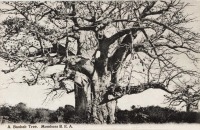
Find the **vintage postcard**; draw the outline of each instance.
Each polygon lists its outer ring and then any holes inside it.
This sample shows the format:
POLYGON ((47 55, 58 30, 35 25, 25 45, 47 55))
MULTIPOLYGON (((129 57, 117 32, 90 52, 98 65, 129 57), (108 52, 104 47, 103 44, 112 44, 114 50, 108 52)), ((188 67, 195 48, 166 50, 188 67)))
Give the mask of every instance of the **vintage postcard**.
POLYGON ((0 129, 86 129, 176 129, 200 129, 200 124, 200 17, 200 1, 196 0, 162 0, 100 1, 76 1, 0 1, 0 129))

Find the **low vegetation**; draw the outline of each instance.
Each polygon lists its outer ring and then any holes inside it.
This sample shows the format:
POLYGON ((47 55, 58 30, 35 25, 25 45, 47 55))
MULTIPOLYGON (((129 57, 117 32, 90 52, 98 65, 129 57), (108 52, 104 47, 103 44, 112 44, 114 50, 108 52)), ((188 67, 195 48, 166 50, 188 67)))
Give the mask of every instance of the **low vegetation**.
MULTIPOLYGON (((65 107, 60 107, 56 110, 50 110, 41 108, 37 108, 35 109, 27 107, 25 103, 20 103, 14 106, 5 106, 5 105, 0 107, 0 116, 5 118, 6 119, 10 122, 19 123, 56 123, 60 122, 65 123, 90 123, 77 115, 76 115, 74 106, 68 105, 63 106, 65 107)), ((162 108, 158 106, 141 107, 137 108, 133 106, 131 110, 122 110, 118 109, 116 113, 116 123, 124 124, 127 123, 180 123, 200 123, 200 113, 198 112, 187 112, 179 111, 167 108, 162 108)))

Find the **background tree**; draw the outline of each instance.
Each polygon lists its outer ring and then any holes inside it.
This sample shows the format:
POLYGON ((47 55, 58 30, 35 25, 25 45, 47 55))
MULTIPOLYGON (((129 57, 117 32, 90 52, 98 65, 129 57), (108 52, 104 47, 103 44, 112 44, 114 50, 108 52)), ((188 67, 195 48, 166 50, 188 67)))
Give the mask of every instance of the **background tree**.
POLYGON ((199 81, 192 82, 194 83, 192 84, 190 83, 192 79, 190 79, 190 80, 186 82, 186 81, 181 84, 176 86, 176 90, 172 93, 169 95, 165 95, 166 99, 166 103, 169 103, 169 106, 178 106, 183 105, 181 106, 186 108, 186 112, 190 112, 194 110, 198 110, 198 107, 200 99, 200 86, 199 81))
POLYGON ((199 64, 196 55, 200 53, 199 46, 199 34, 186 27, 187 23, 194 21, 189 15, 184 12, 185 7, 188 5, 180 1, 172 0, 170 1, 133 1, 121 2, 111 1, 69 2, 5 2, 10 7, 1 9, 1 13, 10 13, 9 17, 1 23, 5 31, 2 35, 2 46, 3 50, 0 55, 3 58, 9 60, 12 64, 11 68, 3 71, 5 73, 13 72, 24 65, 31 75, 24 77, 24 81, 30 85, 33 85, 42 80, 46 80, 51 87, 48 95, 53 94, 54 97, 62 95, 64 90, 67 93, 75 92, 75 110, 82 117, 96 123, 115 123, 115 110, 118 99, 127 94, 135 94, 140 93, 150 88, 161 89, 170 93, 175 90, 173 86, 185 75, 190 76, 198 76, 197 70, 188 69, 184 68, 181 64, 176 62, 179 56, 185 56, 195 64, 199 64), (49 74, 45 73, 48 68, 61 64, 64 66, 62 71, 49 74), (75 84, 71 87, 66 80, 67 80, 75 84))
POLYGON ((1 105, 0 110, 0 115, 3 116, 9 116, 11 111, 11 107, 6 104, 2 104, 4 105, 1 105))
POLYGON ((39 108, 34 110, 36 111, 35 114, 36 115, 34 115, 32 120, 31 123, 39 123, 40 122, 45 123, 49 122, 50 118, 50 114, 53 112, 47 109, 43 109, 39 108))
POLYGON ((64 122, 70 123, 68 122, 72 122, 70 121, 73 120, 73 116, 75 115, 75 108, 73 106, 69 105, 65 105, 64 110, 64 118, 63 116, 64 122))
POLYGON ((20 123, 24 122, 26 123, 30 123, 30 122, 34 116, 35 115, 35 111, 32 109, 27 107, 26 104, 22 103, 18 103, 18 104, 12 107, 11 107, 9 115, 9 120, 16 123, 20 123))

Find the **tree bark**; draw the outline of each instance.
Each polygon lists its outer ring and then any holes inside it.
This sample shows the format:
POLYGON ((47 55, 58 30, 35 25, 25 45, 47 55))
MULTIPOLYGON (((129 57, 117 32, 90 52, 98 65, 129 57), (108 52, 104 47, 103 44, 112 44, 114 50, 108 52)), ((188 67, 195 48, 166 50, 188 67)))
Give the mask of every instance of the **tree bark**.
POLYGON ((83 119, 86 120, 89 118, 90 114, 89 115, 90 111, 89 109, 91 100, 90 97, 91 97, 89 93, 91 91, 89 90, 85 90, 86 86, 83 87, 78 85, 75 85, 75 110, 78 115, 83 119))
MULTIPOLYGON (((101 101, 97 99, 96 98, 93 102, 92 109, 92 121, 97 124, 104 124, 106 123, 111 124, 115 123, 115 109, 117 105, 117 101, 115 100, 109 102, 104 104, 100 104, 101 101)), ((112 97, 110 94, 111 97, 108 96, 108 98, 112 98, 112 97)))
MULTIPOLYGON (((95 98, 91 93, 91 89, 86 87, 87 86, 82 87, 77 85, 75 87, 75 110, 76 112, 80 117, 88 122, 92 122, 96 124, 101 124, 108 123, 110 124, 115 123, 115 110, 117 103, 117 101, 115 100, 102 104, 101 103, 103 98, 101 97, 105 94, 101 94, 101 92, 95 92, 95 98)), ((106 98, 111 99, 114 97, 111 95, 106 95, 107 97, 103 96, 106 98)))
POLYGON ((191 104, 186 104, 186 112, 190 112, 191 110, 191 104))
MULTIPOLYGON (((90 79, 92 84, 90 90, 83 87, 81 91, 80 88, 75 89, 75 93, 77 93, 76 98, 76 103, 77 111, 81 116, 84 115, 86 116, 87 111, 91 112, 90 114, 90 118, 92 122, 99 124, 100 122, 101 124, 108 123, 115 123, 115 109, 117 104, 117 100, 111 100, 116 98, 110 93, 108 93, 108 88, 109 88, 112 81, 115 85, 117 82, 117 80, 113 80, 113 74, 116 76, 116 74, 112 73, 110 72, 114 69, 116 72, 119 67, 120 62, 121 60, 122 62, 125 58, 123 57, 124 53, 126 56, 131 52, 127 52, 127 48, 122 46, 122 47, 115 52, 113 57, 111 59, 108 59, 108 51, 110 43, 106 38, 104 38, 99 41, 99 45, 100 57, 96 59, 95 58, 94 68, 95 70, 90 79), (117 62, 117 66, 113 66, 116 62, 115 61, 119 61, 119 62, 117 62), (88 91, 91 91, 91 98, 90 96, 88 91), (108 68, 109 65, 111 68, 111 64, 112 64, 112 69, 108 68), (110 60, 110 63, 108 63, 109 61, 110 60), (87 98, 90 97, 90 99, 87 98), (89 108, 89 110, 86 109, 89 108)), ((128 45, 132 43, 130 34, 129 36, 128 34, 124 39, 122 43, 126 45, 128 45)), ((124 33, 120 35, 124 35, 127 33, 131 31, 129 30, 125 33, 124 33)), ((112 42, 115 41, 114 39, 112 42)), ((117 38, 112 38, 115 39, 117 38)), ((89 78, 88 74, 87 75, 89 78)))
POLYGON ((111 100, 113 101, 107 102, 102 104, 101 102, 106 99, 107 100, 109 100, 113 98, 113 96, 108 94, 107 93, 106 89, 107 87, 108 89, 111 78, 111 76, 103 75, 103 77, 99 77, 96 72, 93 77, 93 83, 91 84, 87 82, 80 82, 83 84, 77 85, 75 87, 75 109, 77 114, 81 117, 88 122, 91 122, 96 124, 113 123, 115 122, 115 109, 117 104, 116 100, 111 100))
POLYGON ((76 72, 74 79, 75 83, 76 82, 74 86, 75 94, 75 108, 76 114, 84 120, 86 121, 88 120, 89 122, 91 110, 90 106, 91 102, 91 86, 89 82, 89 80, 86 75, 76 72))
POLYGON ((109 72, 107 73, 106 73, 101 77, 102 76, 97 76, 96 81, 97 81, 94 85, 95 88, 94 89, 92 104, 92 118, 94 123, 99 123, 103 124, 106 123, 110 124, 115 123, 115 110, 117 103, 117 101, 115 100, 102 104, 103 99, 104 100, 108 100, 113 98, 113 96, 108 94, 107 92, 107 88, 110 86, 111 76, 109 72))

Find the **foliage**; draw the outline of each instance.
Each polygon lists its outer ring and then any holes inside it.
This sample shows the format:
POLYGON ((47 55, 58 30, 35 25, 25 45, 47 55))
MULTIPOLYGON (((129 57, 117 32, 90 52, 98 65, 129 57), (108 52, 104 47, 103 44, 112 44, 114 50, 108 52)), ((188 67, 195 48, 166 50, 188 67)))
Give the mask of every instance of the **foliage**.
POLYGON ((0 107, 0 116, 4 116, 9 118, 7 119, 12 122, 19 123, 43 123, 54 122, 54 123, 58 122, 59 117, 60 116, 64 117, 59 122, 67 122, 65 123, 74 122, 78 120, 72 120, 74 119, 73 116, 75 116, 74 110, 75 111, 73 106, 67 105, 61 110, 62 107, 60 107, 55 111, 50 110, 41 108, 32 109, 34 108, 28 108, 24 103, 20 103, 15 106, 4 106, 0 107), (65 112, 64 113, 64 115, 60 115, 61 111, 65 112))
MULTIPOLYGON (((13 106, 2 106, 0 109, 0 116, 4 116, 9 118, 7 119, 12 122, 19 123, 19 122, 24 123, 56 123, 60 122, 65 123, 89 123, 89 122, 83 119, 78 115, 75 112, 74 107, 69 105, 65 105, 65 107, 60 107, 55 111, 40 108, 38 109, 27 108, 26 106, 22 107, 22 106, 18 104, 18 105, 11 107, 13 106)), ((148 107, 143 107, 135 108, 131 110, 122 110, 118 109, 116 113, 116 123, 124 124, 129 123, 182 123, 200 123, 200 113, 198 112, 187 112, 179 111, 168 108, 162 108, 158 106, 150 106, 148 107)))
POLYGON ((129 110, 120 110, 116 113, 117 121, 115 122, 120 123, 200 123, 200 113, 198 112, 187 112, 179 111, 167 108, 162 108, 158 106, 150 106, 148 107, 144 107, 136 108, 132 110, 128 111, 129 110))

